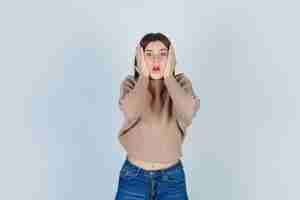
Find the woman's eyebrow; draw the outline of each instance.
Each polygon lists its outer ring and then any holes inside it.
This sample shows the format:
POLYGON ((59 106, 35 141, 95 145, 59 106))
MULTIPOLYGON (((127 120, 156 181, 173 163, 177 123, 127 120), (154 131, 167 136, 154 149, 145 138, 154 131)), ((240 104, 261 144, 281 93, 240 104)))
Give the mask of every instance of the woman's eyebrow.
MULTIPOLYGON (((162 49, 159 50, 161 51, 168 51, 168 49, 164 48, 162 49)), ((152 51, 151 49, 145 49, 145 51, 153 52, 152 51)))

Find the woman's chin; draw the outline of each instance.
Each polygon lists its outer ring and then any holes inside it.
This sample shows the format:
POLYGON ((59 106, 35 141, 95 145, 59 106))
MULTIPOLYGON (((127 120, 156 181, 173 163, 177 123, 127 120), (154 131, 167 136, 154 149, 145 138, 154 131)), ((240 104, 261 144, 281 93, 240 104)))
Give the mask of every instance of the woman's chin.
POLYGON ((159 73, 151 73, 150 78, 156 80, 163 79, 163 75, 161 73, 157 74, 159 73))

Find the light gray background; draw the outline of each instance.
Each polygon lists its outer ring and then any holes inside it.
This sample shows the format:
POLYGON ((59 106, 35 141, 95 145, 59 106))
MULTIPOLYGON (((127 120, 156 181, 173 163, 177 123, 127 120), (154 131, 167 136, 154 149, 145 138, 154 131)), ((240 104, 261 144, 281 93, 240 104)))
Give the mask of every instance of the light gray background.
POLYGON ((119 83, 131 70, 135 45, 146 32, 162 32, 168 35, 174 44, 180 69, 189 76, 197 93, 201 99, 201 109, 188 131, 188 136, 184 144, 184 161, 189 193, 192 200, 267 200, 300 200, 299 187, 299 132, 299 70, 299 4, 294 1, 271 1, 263 0, 241 1, 236 0, 224 1, 219 0, 205 1, 114 1, 74 1, 31 1, 1 1, 0 12, 1 31, 0 36, 0 92, 0 199, 51 200, 113 199, 117 188, 118 173, 124 158, 125 154, 117 139, 117 134, 122 122, 122 115, 118 109, 119 83))

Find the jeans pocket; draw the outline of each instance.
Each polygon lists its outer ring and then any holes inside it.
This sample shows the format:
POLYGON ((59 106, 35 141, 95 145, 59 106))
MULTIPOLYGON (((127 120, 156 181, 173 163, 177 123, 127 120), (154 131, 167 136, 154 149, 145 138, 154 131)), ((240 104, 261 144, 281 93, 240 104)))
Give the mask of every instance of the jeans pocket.
POLYGON ((166 181, 172 183, 184 183, 185 181, 185 174, 183 169, 181 168, 180 168, 170 171, 165 172, 166 177, 166 181))
POLYGON ((120 178, 127 179, 127 180, 137 177, 138 175, 139 170, 136 168, 125 167, 121 169, 120 174, 120 178))

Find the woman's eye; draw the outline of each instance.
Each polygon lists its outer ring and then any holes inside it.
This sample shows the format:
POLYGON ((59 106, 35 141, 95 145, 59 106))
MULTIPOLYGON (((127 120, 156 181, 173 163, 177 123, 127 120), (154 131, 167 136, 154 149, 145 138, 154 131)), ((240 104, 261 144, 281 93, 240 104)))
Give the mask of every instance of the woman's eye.
POLYGON ((161 53, 161 56, 166 56, 168 54, 165 53, 161 53))
POLYGON ((147 56, 151 56, 151 53, 146 53, 147 56))

